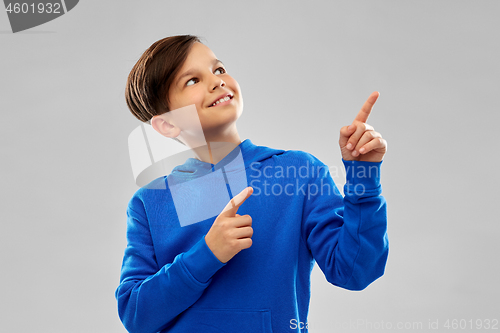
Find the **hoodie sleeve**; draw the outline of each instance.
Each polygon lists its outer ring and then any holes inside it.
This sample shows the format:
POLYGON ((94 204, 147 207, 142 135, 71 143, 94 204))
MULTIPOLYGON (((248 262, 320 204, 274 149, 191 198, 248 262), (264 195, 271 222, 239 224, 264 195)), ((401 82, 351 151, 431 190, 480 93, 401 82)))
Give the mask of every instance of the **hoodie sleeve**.
MULTIPOLYGON (((323 189, 316 195, 311 195, 305 198, 303 221, 303 234, 309 250, 330 283, 349 290, 362 290, 378 278, 384 274, 388 253, 386 200, 381 196, 380 173, 381 162, 343 161, 346 171, 346 183, 344 187, 344 198, 339 192, 326 165, 323 172, 316 177, 311 177, 308 184, 311 189, 323 189), (327 191, 328 187, 333 191, 327 191)), ((325 166, 316 157, 313 163, 325 166)))
POLYGON ((208 247, 203 236, 189 251, 177 255, 173 262, 159 268, 156 259, 151 234, 142 202, 135 196, 129 204, 127 211, 127 246, 125 250, 121 272, 120 283, 115 293, 118 304, 119 317, 127 330, 132 333, 139 332, 150 333, 157 332, 171 325, 176 317, 198 300, 211 281, 212 275, 225 265, 218 260, 208 247))

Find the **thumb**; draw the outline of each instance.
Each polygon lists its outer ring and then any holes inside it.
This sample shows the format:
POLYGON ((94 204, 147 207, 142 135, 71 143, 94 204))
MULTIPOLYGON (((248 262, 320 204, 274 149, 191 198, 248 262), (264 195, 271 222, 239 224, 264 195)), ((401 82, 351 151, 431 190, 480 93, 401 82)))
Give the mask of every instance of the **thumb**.
POLYGON ((351 124, 352 125, 342 127, 340 131, 340 135, 339 142, 340 148, 344 148, 347 144, 350 137, 355 131, 356 127, 355 125, 351 124))
POLYGON ((230 202, 228 202, 228 203, 223 210, 220 215, 231 217, 237 216, 236 215, 236 213, 239 208, 244 201, 249 197, 250 197, 253 192, 253 188, 251 187, 247 187, 237 195, 232 198, 230 202))

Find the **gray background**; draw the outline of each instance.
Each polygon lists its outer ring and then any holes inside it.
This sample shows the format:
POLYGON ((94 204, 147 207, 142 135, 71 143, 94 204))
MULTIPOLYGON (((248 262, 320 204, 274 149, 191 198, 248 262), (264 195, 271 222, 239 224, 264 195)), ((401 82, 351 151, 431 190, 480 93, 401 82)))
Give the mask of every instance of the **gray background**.
MULTIPOLYGON (((136 190, 127 149, 128 134, 140 124, 127 109, 123 95, 127 74, 144 50, 157 39, 176 34, 199 34, 241 85, 245 109, 237 125, 242 139, 274 148, 303 150, 312 153, 331 168, 342 168, 338 139, 340 126, 350 124, 366 99, 374 90, 381 93, 368 122, 388 140, 388 151, 383 164, 383 193, 388 202, 390 253, 385 276, 361 292, 351 292, 329 285, 319 269, 314 268, 309 322, 310 332, 374 332, 390 325, 422 323, 425 332, 430 322, 439 321, 439 331, 447 331, 443 326, 447 319, 499 319, 499 275, 498 152, 500 49, 500 1, 226 1, 81 1, 69 14, 30 30, 12 35, 5 11, 0 14, 1 170, 2 181, 0 251, 1 265, 0 332, 126 332, 119 321, 114 298, 125 244, 126 204, 136 190)), ((341 188, 344 180, 341 174, 333 178, 341 188)))

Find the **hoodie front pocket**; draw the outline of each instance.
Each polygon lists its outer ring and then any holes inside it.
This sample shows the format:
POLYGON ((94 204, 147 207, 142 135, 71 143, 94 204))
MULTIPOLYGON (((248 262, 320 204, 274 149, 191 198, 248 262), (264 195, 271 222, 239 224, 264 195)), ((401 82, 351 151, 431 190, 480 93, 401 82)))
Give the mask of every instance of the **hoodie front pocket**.
POLYGON ((173 333, 180 332, 184 333, 189 332, 218 333, 272 333, 271 320, 271 313, 269 309, 214 309, 190 308, 180 315, 175 324, 167 331, 173 333))

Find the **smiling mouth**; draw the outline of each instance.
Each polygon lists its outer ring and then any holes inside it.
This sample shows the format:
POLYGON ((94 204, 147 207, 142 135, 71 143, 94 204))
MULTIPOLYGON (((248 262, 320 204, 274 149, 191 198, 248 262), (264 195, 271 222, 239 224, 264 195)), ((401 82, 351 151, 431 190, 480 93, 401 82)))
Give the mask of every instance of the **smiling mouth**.
POLYGON ((220 104, 224 104, 229 101, 233 99, 234 95, 227 95, 227 96, 218 100, 208 107, 212 107, 216 106, 220 104))

